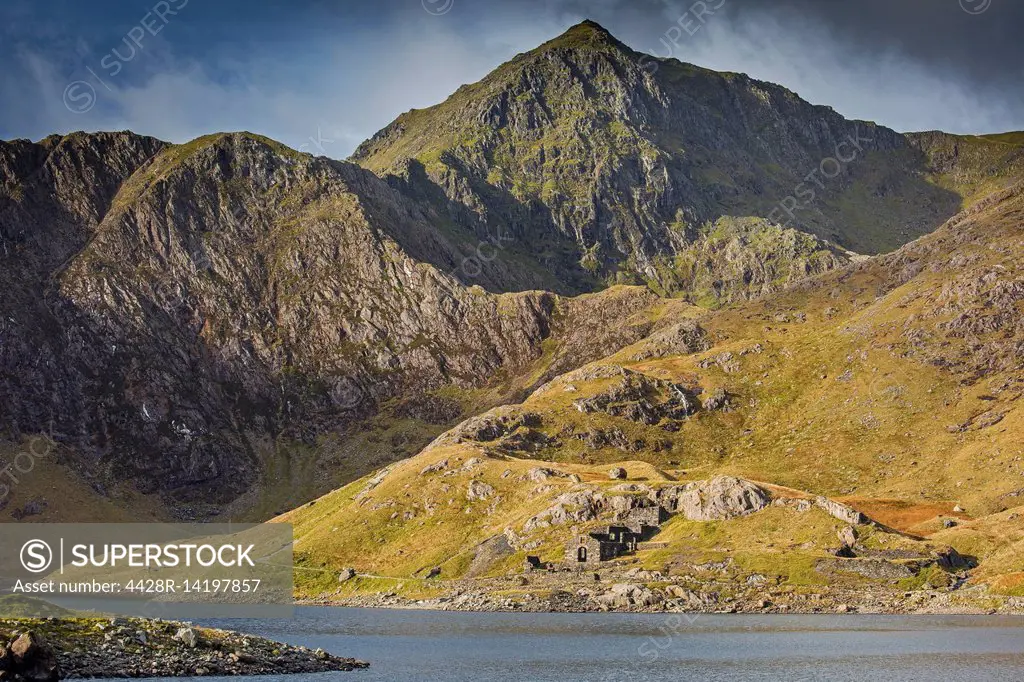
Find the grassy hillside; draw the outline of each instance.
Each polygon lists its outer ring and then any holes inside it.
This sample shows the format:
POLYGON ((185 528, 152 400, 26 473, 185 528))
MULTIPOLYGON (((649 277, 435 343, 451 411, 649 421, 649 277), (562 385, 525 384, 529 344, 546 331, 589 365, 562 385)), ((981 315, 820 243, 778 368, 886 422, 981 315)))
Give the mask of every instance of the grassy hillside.
POLYGON ((141 494, 128 484, 104 489, 90 484, 87 477, 69 464, 74 461, 63 448, 53 447, 41 436, 23 439, 19 444, 0 442, 0 466, 11 465, 5 471, 0 491, 0 522, 53 523, 123 523, 168 521, 171 517, 169 511, 155 498, 141 494))
MULTIPOLYGON (((301 588, 306 595, 401 589, 438 590, 425 576, 436 566, 444 578, 513 575, 528 552, 556 562, 573 528, 600 520, 527 528, 529 521, 581 491, 612 496, 631 492, 605 475, 610 466, 626 466, 629 484, 656 488, 728 474, 760 482, 780 498, 830 496, 863 511, 877 524, 859 529, 865 556, 928 556, 950 545, 978 562, 969 579, 998 593, 1017 594, 1021 583, 1019 506, 1024 487, 1023 411, 1019 400, 1024 391, 1023 241, 1024 195, 1019 186, 983 201, 930 236, 893 253, 814 278, 784 294, 698 316, 663 315, 648 338, 539 387, 520 404, 497 409, 461 424, 414 458, 352 484, 279 519, 296 524, 298 554, 308 575, 301 588), (482 568, 481 543, 501 535, 513 548, 482 568), (347 565, 385 582, 336 584, 336 572, 347 565), (680 351, 664 341, 695 333, 708 342, 680 351), (536 468, 549 466, 559 473, 539 476, 536 468)), ((774 507, 738 520, 705 523, 673 518, 655 539, 667 545, 637 553, 634 566, 670 575, 698 577, 702 565, 725 561, 735 581, 760 576, 787 590, 880 581, 827 569, 844 524, 821 512, 774 507)), ((945 587, 956 582, 930 568, 884 584, 910 588, 945 587)))

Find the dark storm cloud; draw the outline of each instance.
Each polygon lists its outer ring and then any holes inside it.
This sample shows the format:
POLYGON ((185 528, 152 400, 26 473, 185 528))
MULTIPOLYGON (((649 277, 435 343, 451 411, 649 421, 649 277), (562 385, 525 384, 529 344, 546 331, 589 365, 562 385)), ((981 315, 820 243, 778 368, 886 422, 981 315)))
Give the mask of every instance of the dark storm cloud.
POLYGON ((863 48, 865 59, 881 51, 900 50, 910 59, 982 85, 1008 85, 1021 92, 1024 88, 1024 3, 1016 0, 729 0, 738 14, 749 13, 784 12, 815 17, 828 27, 863 48))
MULTIPOLYGON (((943 69, 958 77, 967 77, 980 84, 1007 84, 1024 91, 1024 3, 1019 0, 723 0, 704 0, 704 5, 719 6, 727 21, 755 21, 772 16, 794 21, 801 26, 820 24, 821 28, 861 47, 865 60, 880 52, 900 51, 911 60, 943 69)), ((502 4, 534 13, 556 5, 569 14, 588 16, 592 14, 603 16, 609 23, 636 30, 642 28, 655 29, 664 22, 702 4, 691 0, 623 0, 619 2, 592 2, 568 0, 560 2, 520 0, 502 4)), ((794 32, 788 39, 799 41, 806 37, 794 32)))

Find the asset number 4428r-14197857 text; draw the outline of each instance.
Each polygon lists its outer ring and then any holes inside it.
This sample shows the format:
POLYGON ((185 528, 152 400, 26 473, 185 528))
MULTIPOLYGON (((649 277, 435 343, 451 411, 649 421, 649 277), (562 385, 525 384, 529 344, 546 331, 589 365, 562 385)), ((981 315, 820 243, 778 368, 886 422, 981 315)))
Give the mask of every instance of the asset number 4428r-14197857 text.
POLYGON ((224 593, 247 594, 258 592, 261 579, 212 579, 190 580, 160 579, 141 579, 129 581, 124 588, 124 592, 151 594, 169 594, 173 593, 194 594, 198 593, 211 594, 224 593))

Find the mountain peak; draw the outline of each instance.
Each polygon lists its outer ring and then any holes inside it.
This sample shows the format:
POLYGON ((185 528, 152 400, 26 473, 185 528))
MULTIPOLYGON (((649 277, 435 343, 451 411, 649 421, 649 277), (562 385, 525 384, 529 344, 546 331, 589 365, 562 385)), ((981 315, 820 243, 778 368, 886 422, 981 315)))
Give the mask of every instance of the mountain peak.
POLYGON ((566 33, 577 32, 577 33, 584 32, 598 33, 602 35, 611 36, 610 32, 598 23, 590 19, 586 19, 569 28, 566 33))
POLYGON ((587 19, 570 27, 565 32, 542 47, 578 47, 586 45, 596 45, 600 44, 620 46, 624 45, 606 29, 595 21, 587 19))

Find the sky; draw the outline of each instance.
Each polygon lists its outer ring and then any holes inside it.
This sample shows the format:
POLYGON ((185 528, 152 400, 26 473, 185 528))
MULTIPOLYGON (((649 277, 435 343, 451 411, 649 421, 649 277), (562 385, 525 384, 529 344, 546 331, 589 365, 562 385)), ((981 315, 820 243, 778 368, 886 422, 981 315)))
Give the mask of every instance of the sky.
POLYGON ((405 110, 433 105, 520 52, 528 51, 584 19, 595 20, 636 50, 782 84, 815 104, 827 104, 848 117, 875 121, 901 131, 940 129, 961 134, 1024 130, 1024 3, 1020 0, 504 0, 292 0, 281 2, 245 0, 0 0, 0 139, 30 138, 79 130, 130 130, 178 143, 212 132, 245 130, 269 136, 302 151, 342 158, 405 110))

